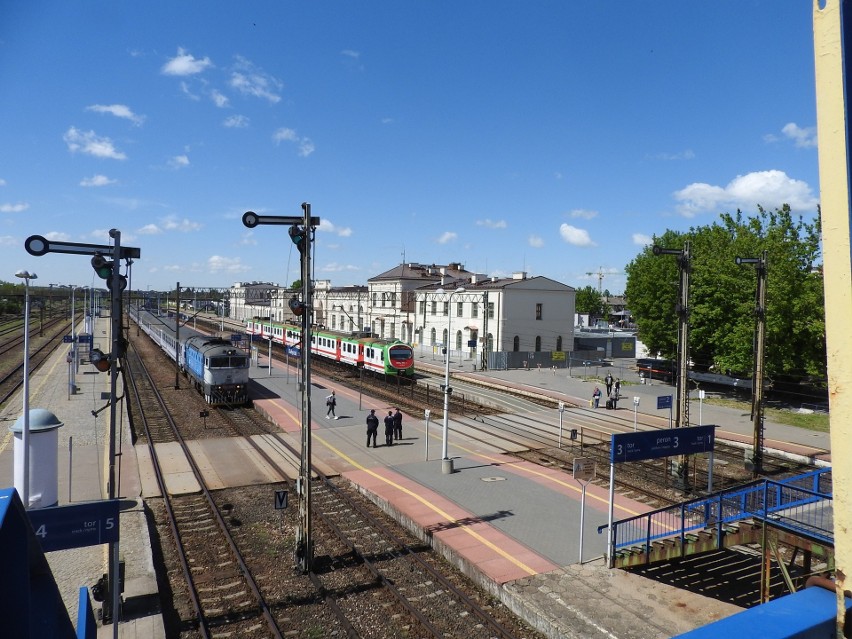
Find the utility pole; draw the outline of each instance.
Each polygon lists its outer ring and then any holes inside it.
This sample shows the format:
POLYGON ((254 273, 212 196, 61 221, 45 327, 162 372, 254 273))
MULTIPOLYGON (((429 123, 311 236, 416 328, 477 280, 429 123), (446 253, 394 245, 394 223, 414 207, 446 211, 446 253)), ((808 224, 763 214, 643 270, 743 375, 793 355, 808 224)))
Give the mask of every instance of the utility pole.
POLYGON ((762 468, 764 445, 764 373, 766 314, 766 305, 765 301, 767 277, 767 251, 763 250, 762 257, 752 258, 735 257, 736 264, 754 264, 757 276, 754 313, 755 317, 755 328, 753 362, 752 393, 753 450, 751 462, 753 477, 757 478, 762 472, 762 468))
POLYGON ((302 324, 300 362, 302 376, 301 387, 301 428, 302 450, 298 483, 299 507, 299 526, 297 530, 295 557, 296 568, 305 573, 312 571, 313 553, 313 544, 311 518, 311 380, 310 364, 311 332, 313 313, 313 283, 311 279, 310 254, 316 228, 320 223, 320 218, 311 216, 311 205, 305 201, 302 205, 303 217, 277 216, 262 216, 248 210, 241 219, 246 227, 253 228, 259 225, 289 225, 289 236, 300 252, 301 262, 302 294, 301 301, 294 295, 287 304, 295 316, 300 317, 302 324))
MULTIPOLYGON (((675 311, 678 318, 677 371, 677 405, 675 421, 675 427, 689 427, 689 400, 688 377, 689 349, 689 285, 691 266, 691 250, 690 241, 685 241, 683 249, 668 249, 654 245, 652 251, 654 255, 676 255, 679 274, 678 300, 675 307, 675 311)), ((689 491, 689 456, 682 455, 677 458, 676 467, 677 487, 685 491, 689 491)))

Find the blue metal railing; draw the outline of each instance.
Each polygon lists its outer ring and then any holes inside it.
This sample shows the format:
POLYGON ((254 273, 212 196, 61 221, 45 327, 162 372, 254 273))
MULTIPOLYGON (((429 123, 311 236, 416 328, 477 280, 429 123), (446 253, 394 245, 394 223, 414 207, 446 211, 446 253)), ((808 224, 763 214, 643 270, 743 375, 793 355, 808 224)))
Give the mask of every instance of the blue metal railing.
MULTIPOLYGON (((805 535, 827 544, 833 545, 833 533, 831 471, 830 467, 783 480, 758 480, 742 486, 614 522, 610 538, 610 559, 616 549, 631 547, 641 548, 642 552, 650 553, 652 542, 664 539, 678 539, 682 549, 687 534, 693 531, 716 529, 717 548, 722 541, 724 525, 748 519, 766 521, 797 534, 805 535)), ((599 534, 606 529, 607 525, 598 527, 599 534)))

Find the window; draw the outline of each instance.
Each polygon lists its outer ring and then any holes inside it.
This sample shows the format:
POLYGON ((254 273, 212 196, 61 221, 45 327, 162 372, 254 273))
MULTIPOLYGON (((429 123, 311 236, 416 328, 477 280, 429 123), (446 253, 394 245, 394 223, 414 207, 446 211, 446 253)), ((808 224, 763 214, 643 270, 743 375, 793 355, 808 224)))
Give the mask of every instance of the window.
POLYGON ((540 321, 541 319, 542 321, 542 306, 544 306, 540 303, 537 303, 535 309, 535 319, 540 321))
POLYGON ((419 300, 419 312, 421 315, 425 315, 426 311, 426 302, 425 300, 421 300, 420 302, 419 300))
POLYGON ((457 331, 456 336, 456 347, 455 345, 456 350, 461 350, 462 346, 462 331, 457 331))
POLYGON ((474 302, 474 303, 471 304, 471 318, 475 319, 478 318, 478 304, 474 302))
POLYGON ((513 351, 518 353, 519 349, 519 336, 515 335, 513 341, 513 351))
POLYGON ((331 317, 332 323, 331 327, 333 331, 334 330, 336 329, 337 317, 336 315, 332 315, 331 317))
POLYGON ((561 353, 562 349, 562 336, 558 336, 557 338, 556 345, 556 351, 561 353))
POLYGON ((431 304, 431 315, 434 316, 437 314, 437 301, 432 301, 431 304))
POLYGON ((448 302, 443 302, 443 315, 448 317, 449 313, 449 302, 447 301, 448 302))
POLYGON ((488 319, 494 319, 494 303, 489 301, 488 306, 488 319))
POLYGON ((456 317, 462 317, 463 315, 463 307, 464 303, 462 302, 457 302, 456 315, 456 317))
POLYGON ((541 348, 542 340, 540 336, 536 336, 535 343, 535 352, 540 352, 541 348))
POLYGON ((430 345, 435 346, 436 344, 436 329, 432 328, 430 332, 430 345))

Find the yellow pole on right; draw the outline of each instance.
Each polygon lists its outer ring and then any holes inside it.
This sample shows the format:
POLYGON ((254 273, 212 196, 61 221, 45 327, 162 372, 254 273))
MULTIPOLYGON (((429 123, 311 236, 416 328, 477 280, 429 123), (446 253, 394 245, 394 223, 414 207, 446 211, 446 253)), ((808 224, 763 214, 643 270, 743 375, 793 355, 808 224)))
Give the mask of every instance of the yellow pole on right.
POLYGON ((852 446, 852 334, 849 330, 849 323, 852 318, 852 270, 850 202, 848 105, 847 101, 843 36, 852 43, 852 2, 848 0, 814 0, 813 18, 821 213, 823 248, 826 334, 832 459, 834 535, 835 539, 835 584, 837 592, 837 634, 842 638, 845 613, 843 597, 846 575, 852 568, 852 446))

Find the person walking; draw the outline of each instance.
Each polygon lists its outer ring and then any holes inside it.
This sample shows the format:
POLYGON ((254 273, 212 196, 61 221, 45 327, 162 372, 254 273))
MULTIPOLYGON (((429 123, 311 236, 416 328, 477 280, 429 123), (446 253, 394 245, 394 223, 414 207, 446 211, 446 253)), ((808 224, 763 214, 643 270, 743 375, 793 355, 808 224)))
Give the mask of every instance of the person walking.
POLYGON ((608 372, 604 380, 605 386, 606 386, 607 396, 611 395, 613 384, 613 379, 612 374, 608 372))
POLYGON ((394 423, 394 419, 392 411, 388 411, 388 415, 384 419, 385 433, 386 445, 389 446, 393 445, 394 423))
POLYGON ((371 439, 374 448, 378 447, 376 442, 379 423, 379 419, 375 414, 375 409, 371 409, 370 414, 366 417, 367 431, 367 447, 370 446, 371 439))
POLYGON ((327 410, 326 419, 330 419, 332 417, 337 420, 337 417, 335 413, 336 401, 335 391, 331 391, 333 392, 326 398, 326 402, 327 410))
POLYGON ((394 438, 397 440, 401 440, 402 436, 402 415, 398 407, 397 407, 393 416, 393 420, 394 438))
POLYGON ((599 387, 595 386, 593 393, 593 406, 596 410, 599 406, 599 404, 602 393, 599 387))
POLYGON ((620 378, 616 378, 615 382, 614 383, 614 389, 616 397, 617 398, 621 397, 620 396, 620 388, 621 384, 620 382, 620 378))

